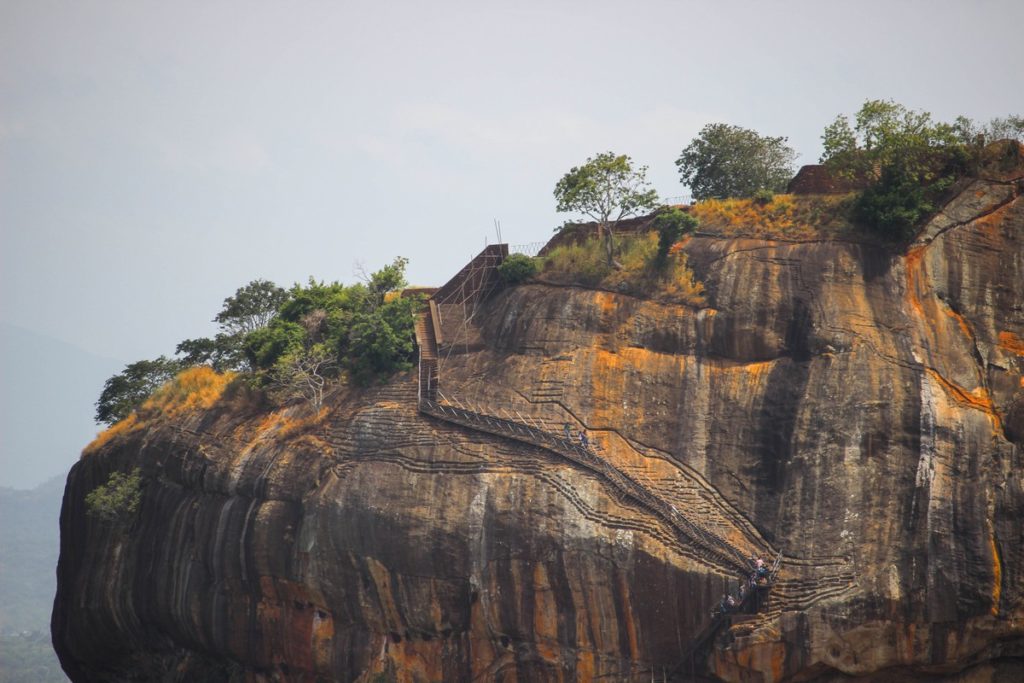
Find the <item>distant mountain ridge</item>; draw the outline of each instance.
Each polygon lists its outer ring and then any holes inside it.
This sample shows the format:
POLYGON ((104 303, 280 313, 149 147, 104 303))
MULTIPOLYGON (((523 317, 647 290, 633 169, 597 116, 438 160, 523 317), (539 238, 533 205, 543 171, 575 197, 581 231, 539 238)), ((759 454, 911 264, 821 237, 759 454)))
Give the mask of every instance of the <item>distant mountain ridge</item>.
POLYGON ((20 489, 30 489, 52 477, 65 474, 77 459, 81 449, 100 431, 93 421, 94 404, 106 379, 123 367, 124 362, 99 356, 73 345, 8 323, 0 322, 0 485, 20 489))
POLYGON ((56 586, 55 570, 59 548, 59 514, 64 488, 64 476, 55 476, 32 490, 17 490, 0 486, 0 681, 34 681, 45 682, 66 680, 50 644, 49 622, 56 586))

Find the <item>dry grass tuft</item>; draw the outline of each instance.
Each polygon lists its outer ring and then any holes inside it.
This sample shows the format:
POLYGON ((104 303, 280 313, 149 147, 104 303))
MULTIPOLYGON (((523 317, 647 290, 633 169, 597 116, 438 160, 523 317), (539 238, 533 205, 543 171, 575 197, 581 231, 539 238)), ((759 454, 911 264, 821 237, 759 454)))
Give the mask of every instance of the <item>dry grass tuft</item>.
POLYGON ((259 438, 273 438, 280 441, 293 438, 307 434, 315 427, 322 424, 329 411, 327 407, 322 407, 318 411, 302 416, 294 415, 296 408, 288 408, 270 413, 261 420, 255 431, 259 438))
POLYGON ((235 373, 218 373, 208 366, 197 366, 182 371, 172 380, 161 387, 141 405, 139 409, 102 432, 83 450, 83 454, 91 454, 117 437, 140 429, 158 419, 211 408, 222 396, 235 377, 235 373))
POLYGON ((626 293, 631 295, 694 306, 704 305, 704 288, 687 265, 686 255, 678 249, 671 251, 663 267, 657 265, 658 234, 654 232, 642 233, 616 236, 616 259, 621 267, 615 268, 607 266, 603 241, 598 238, 591 238, 579 243, 555 247, 544 259, 541 279, 562 284, 576 284, 626 293))
POLYGON ((96 451, 104 445, 119 436, 137 430, 140 426, 136 413, 133 413, 124 419, 112 425, 104 431, 99 433, 94 440, 87 445, 83 450, 83 455, 87 455, 96 451))
POLYGON ((209 409, 219 400, 235 376, 233 372, 219 373, 207 366, 196 366, 184 370, 171 381, 164 385, 142 404, 139 412, 143 420, 159 416, 174 416, 187 412, 209 409))
POLYGON ((776 195, 769 201, 760 201, 756 199, 709 199, 696 204, 690 210, 691 214, 699 220, 701 231, 729 236, 742 236, 772 239, 808 240, 860 236, 859 232, 849 218, 855 196, 851 193, 838 195, 776 195))

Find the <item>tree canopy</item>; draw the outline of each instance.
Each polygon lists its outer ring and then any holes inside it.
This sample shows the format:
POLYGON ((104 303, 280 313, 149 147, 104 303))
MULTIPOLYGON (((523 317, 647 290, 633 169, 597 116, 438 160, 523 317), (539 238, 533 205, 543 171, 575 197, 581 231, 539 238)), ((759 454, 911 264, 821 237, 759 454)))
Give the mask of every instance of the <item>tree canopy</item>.
POLYGON ((269 324, 276 314, 279 308, 288 298, 287 291, 268 280, 257 279, 238 289, 234 295, 226 298, 221 311, 215 316, 214 321, 220 324, 221 330, 227 334, 246 334, 269 324))
POLYGON ((821 161, 837 171, 847 174, 873 174, 887 168, 897 169, 911 180, 927 183, 932 181, 946 169, 950 162, 961 161, 967 144, 967 130, 955 125, 933 121, 930 112, 912 110, 890 100, 867 100, 855 116, 855 125, 851 126, 849 119, 841 114, 826 128, 822 136, 823 150, 821 161))
POLYGON ((920 220, 935 210, 940 196, 957 179, 969 171, 978 158, 986 136, 1013 133, 1015 123, 1024 123, 1017 117, 993 120, 988 126, 978 126, 965 117, 959 117, 953 123, 935 122, 929 112, 913 110, 891 100, 867 100, 856 114, 853 125, 845 115, 840 115, 824 130, 822 162, 838 174, 874 179, 857 198, 853 212, 855 219, 886 238, 900 240, 908 238, 920 220))
POLYGON ((216 370, 244 370, 250 384, 262 388, 273 398, 283 401, 302 398, 319 407, 329 381, 347 381, 366 385, 410 366, 414 350, 413 320, 419 300, 392 295, 406 285, 405 270, 409 260, 399 257, 355 285, 310 281, 305 285, 296 284, 288 291, 266 280, 254 280, 223 301, 225 305, 214 319, 221 327, 216 337, 184 340, 176 347, 181 360, 163 358, 138 361, 108 380, 97 404, 96 422, 114 424, 138 408, 154 391, 186 367, 209 364, 216 370))
POLYGON ((682 183, 689 187, 695 199, 738 197, 752 197, 759 190, 782 191, 794 173, 795 151, 786 144, 788 138, 762 136, 755 131, 723 123, 707 124, 682 152, 676 162, 682 183))
POLYGON ((405 271, 408 260, 400 257, 366 278, 366 282, 347 286, 336 282, 328 284, 311 279, 306 286, 295 285, 288 293, 288 297, 270 324, 246 336, 244 342, 244 352, 252 369, 268 375, 285 376, 288 368, 312 368, 328 377, 336 377, 343 373, 356 384, 368 384, 395 371, 409 367, 414 349, 413 321, 417 300, 388 295, 406 286, 405 271), (320 359, 325 351, 330 358, 320 359))
POLYGON ((154 360, 141 360, 126 366, 124 370, 106 380, 104 387, 96 404, 95 422, 99 423, 112 424, 126 417, 140 406, 155 390, 175 376, 184 367, 181 362, 161 356, 154 360))
POLYGON ((616 224, 624 218, 637 215, 642 211, 651 211, 658 203, 657 193, 649 185, 646 179, 647 166, 634 168, 630 157, 626 155, 617 155, 612 152, 604 152, 588 158, 584 164, 572 168, 556 183, 554 194, 557 203, 556 210, 560 212, 578 212, 596 222, 600 233, 604 236, 607 262, 612 265, 614 258, 613 232, 616 224))
POLYGON ((290 293, 269 280, 257 279, 237 289, 234 295, 225 298, 222 309, 213 319, 219 326, 219 332, 212 338, 187 339, 178 344, 175 351, 185 365, 209 364, 219 371, 245 369, 247 360, 244 340, 250 334, 266 327, 277 315, 279 310, 289 299, 290 293))

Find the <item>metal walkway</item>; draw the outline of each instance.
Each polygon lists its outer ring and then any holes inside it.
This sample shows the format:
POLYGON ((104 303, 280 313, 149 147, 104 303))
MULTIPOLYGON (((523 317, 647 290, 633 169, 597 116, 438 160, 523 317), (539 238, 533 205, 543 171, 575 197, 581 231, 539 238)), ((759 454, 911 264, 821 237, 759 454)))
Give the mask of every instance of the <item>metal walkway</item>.
MULTIPOLYGON (((463 427, 528 444, 543 449, 596 473, 619 494, 667 522, 684 543, 700 548, 700 555, 715 565, 735 571, 742 577, 748 577, 752 568, 746 555, 729 542, 688 517, 673 505, 654 495, 644 486, 600 456, 591 448, 541 428, 537 421, 521 416, 517 419, 504 418, 469 409, 455 397, 446 397, 439 389, 440 376, 438 342, 439 326, 437 301, 432 297, 415 320, 415 333, 419 349, 418 408, 421 413, 463 427)), ((496 270, 507 253, 506 245, 492 245, 439 291, 446 305, 468 305, 470 298, 474 309, 481 303, 481 289, 492 290, 497 272, 479 272, 483 270, 496 270)), ((685 650, 673 675, 681 673, 688 662, 692 671, 695 658, 712 640, 722 626, 730 622, 735 613, 717 613, 685 650)), ((766 585, 749 590, 736 610, 747 608, 756 595, 755 611, 761 604, 761 595, 766 595, 779 571, 782 555, 780 551, 775 557, 766 585)))

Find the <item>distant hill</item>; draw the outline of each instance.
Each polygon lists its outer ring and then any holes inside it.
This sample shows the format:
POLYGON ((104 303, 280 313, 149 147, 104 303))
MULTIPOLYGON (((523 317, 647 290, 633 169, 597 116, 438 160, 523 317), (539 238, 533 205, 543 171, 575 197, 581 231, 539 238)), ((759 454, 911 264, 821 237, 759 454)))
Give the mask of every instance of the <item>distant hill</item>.
POLYGON ((100 430, 93 421, 94 405, 105 380, 125 366, 124 362, 98 356, 70 344, 6 323, 0 323, 0 485, 20 489, 30 489, 56 475, 63 475, 77 459, 81 450, 100 430))
POLYGON ((0 683, 27 681, 49 682, 66 680, 50 644, 49 622, 56 585, 55 571, 59 549, 59 515, 64 487, 64 476, 58 476, 29 491, 0 488, 0 683))
POLYGON ((0 487, 0 635, 48 628, 56 582, 55 572, 59 550, 59 516, 64 487, 64 476, 57 476, 30 491, 16 490, 0 487))

